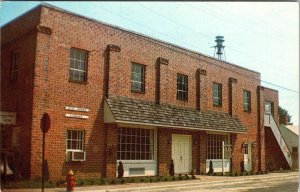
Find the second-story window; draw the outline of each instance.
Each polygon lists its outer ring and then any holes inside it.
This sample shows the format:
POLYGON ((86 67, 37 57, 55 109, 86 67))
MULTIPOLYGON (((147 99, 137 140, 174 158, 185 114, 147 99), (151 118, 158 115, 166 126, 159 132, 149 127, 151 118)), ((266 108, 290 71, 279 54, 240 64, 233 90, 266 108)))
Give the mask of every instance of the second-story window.
POLYGON ((145 89, 144 88, 145 84, 144 86, 145 67, 145 66, 140 64, 132 63, 131 68, 131 91, 134 92, 144 92, 145 89))
POLYGON ((70 58, 69 75, 69 79, 70 81, 81 82, 85 82, 87 78, 86 72, 87 64, 87 51, 82 50, 73 48, 71 48, 70 54, 70 58))
POLYGON ((18 51, 14 51, 12 54, 12 58, 11 69, 11 81, 15 81, 17 79, 18 71, 19 57, 19 53, 18 51))
POLYGON ((271 115, 274 116, 274 102, 269 101, 265 101, 265 113, 269 114, 273 114, 271 115))
POLYGON ((250 112, 251 108, 251 96, 249 91, 244 90, 243 93, 243 105, 244 111, 249 112, 250 112))
POLYGON ((180 74, 178 74, 177 77, 177 99, 180 100, 188 100, 188 76, 180 74))
POLYGON ((217 83, 213 83, 213 105, 216 106, 221 106, 222 104, 222 84, 217 83))

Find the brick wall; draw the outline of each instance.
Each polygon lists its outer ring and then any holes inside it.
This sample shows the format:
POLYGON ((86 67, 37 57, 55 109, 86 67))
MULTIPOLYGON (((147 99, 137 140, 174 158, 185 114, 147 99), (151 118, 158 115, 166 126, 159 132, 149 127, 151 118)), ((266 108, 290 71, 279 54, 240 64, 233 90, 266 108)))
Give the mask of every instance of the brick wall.
MULTIPOLYGON (((40 9, 35 9, 12 22, 7 24, 1 28, 1 111, 16 112, 16 125, 10 126, 1 126, 1 129, 8 129, 3 131, 12 132, 15 127, 20 127, 21 132, 20 134, 19 147, 14 151, 19 154, 19 155, 16 161, 15 167, 21 175, 26 178, 30 176, 30 169, 31 165, 30 158, 30 154, 32 149, 30 140, 31 136, 32 115, 33 95, 33 84, 34 74, 36 42, 37 25, 38 25, 40 18, 40 9), (17 64, 18 72, 16 80, 11 81, 11 69, 13 52, 19 52, 19 58, 17 64)), ((9 138, 1 138, 10 140, 8 143, 12 142, 9 138)))
POLYGON ((270 88, 264 87, 263 88, 263 101, 264 101, 263 105, 265 105, 265 102, 268 101, 273 102, 274 104, 274 119, 276 122, 278 126, 279 124, 279 120, 278 107, 279 103, 278 98, 278 91, 270 88))
MULTIPOLYGON (((289 165, 288 165, 283 153, 282 152, 275 137, 274 137, 273 133, 271 129, 267 127, 265 127, 265 134, 264 138, 265 144, 265 165, 267 170, 280 169, 280 168, 287 169, 289 168, 289 165)), ((266 101, 273 102, 274 104, 274 119, 278 126, 281 124, 279 124, 278 105, 279 105, 278 100, 278 91, 270 88, 262 87, 263 100, 262 101, 264 107, 266 101)))
POLYGON ((265 136, 266 154, 266 169, 270 171, 277 170, 281 169, 279 168, 285 169, 289 169, 289 166, 275 138, 271 129, 267 127, 265 129, 265 136))
MULTIPOLYGON (((33 101, 32 122, 24 123, 32 132, 31 143, 31 168, 30 177, 40 176, 41 154, 41 143, 40 118, 44 112, 50 113, 51 127, 46 136, 46 156, 50 178, 63 178, 70 167, 81 177, 86 176, 93 177, 114 175, 115 166, 110 160, 106 158, 107 150, 104 146, 108 145, 107 135, 115 133, 103 124, 103 96, 116 95, 185 107, 203 110, 212 110, 226 112, 238 117, 247 128, 247 134, 238 134, 234 140, 233 151, 235 164, 241 161, 243 157, 241 146, 246 139, 256 143, 259 134, 257 88, 260 84, 260 74, 229 63, 219 61, 175 46, 122 30, 117 29, 107 25, 80 17, 48 7, 42 7, 40 22, 39 26, 49 28, 51 33, 38 32, 35 42, 33 37, 25 41, 36 44, 32 51, 37 53, 32 59, 35 65, 34 78, 34 87, 24 87, 23 93, 33 89, 33 101), (85 129, 85 149, 87 153, 87 160, 81 164, 66 162, 66 133, 67 129, 85 129), (69 82, 69 54, 72 47, 88 51, 88 59, 87 82, 83 84, 69 82), (145 93, 132 93, 130 88, 131 62, 139 63, 146 66, 145 77, 145 93), (188 75, 188 86, 189 94, 187 101, 180 101, 176 99, 177 73, 188 75), (222 107, 213 107, 212 92, 213 82, 222 83, 222 107), (251 91, 251 112, 243 112, 243 90, 251 91), (89 108, 90 112, 65 111, 64 106, 72 106, 89 108), (88 119, 65 118, 65 113, 88 115, 88 119), (168 64, 161 64, 157 68, 159 57, 168 60, 168 64), (231 77, 237 80, 230 92, 229 83, 231 77), (196 75, 198 69, 200 75, 196 75), (109 167, 105 166, 108 161, 109 167)), ((172 133, 166 129, 159 129, 158 140, 159 144, 158 155, 159 164, 158 173, 162 175, 167 173, 170 154, 159 153, 164 145, 170 152, 170 146, 166 146, 165 140, 172 133)), ((200 151, 200 157, 193 159, 193 166, 201 164, 197 171, 205 172, 205 132, 192 132, 194 138, 199 138, 199 150, 193 144, 193 153, 200 151)), ((233 165, 233 171, 239 171, 239 166, 233 165)), ((257 157, 258 152, 254 149, 253 156, 257 157)), ((23 17, 14 22, 17 26, 23 17)), ((259 168, 255 161, 254 170, 259 168)), ((10 107, 14 104, 6 104, 10 107)), ((178 131, 172 130, 173 134, 178 131)), ((23 97, 17 100, 22 101, 23 97)))

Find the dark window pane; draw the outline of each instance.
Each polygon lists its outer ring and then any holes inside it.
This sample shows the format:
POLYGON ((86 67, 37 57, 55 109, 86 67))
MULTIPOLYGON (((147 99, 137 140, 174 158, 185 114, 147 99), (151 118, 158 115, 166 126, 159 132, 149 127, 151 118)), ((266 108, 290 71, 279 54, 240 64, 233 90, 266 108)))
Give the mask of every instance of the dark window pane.
POLYGON ((187 100, 187 86, 188 88, 187 80, 187 76, 178 74, 177 77, 177 99, 180 100, 187 100))
POLYGON ((69 73, 69 77, 71 80, 80 81, 85 81, 86 79, 85 74, 86 76, 86 64, 87 52, 85 51, 72 48, 70 52, 70 64, 69 69, 70 67, 69 73))
POLYGON ((144 87, 144 66, 139 64, 132 64, 131 67, 131 90, 133 91, 137 91, 142 92, 144 87))

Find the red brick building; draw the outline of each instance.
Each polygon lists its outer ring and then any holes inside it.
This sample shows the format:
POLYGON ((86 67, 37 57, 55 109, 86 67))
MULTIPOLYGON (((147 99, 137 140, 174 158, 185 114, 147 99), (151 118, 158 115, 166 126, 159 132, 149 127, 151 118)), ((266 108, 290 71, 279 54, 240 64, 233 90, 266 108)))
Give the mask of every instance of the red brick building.
POLYGON ((43 5, 35 8, 2 27, 1 50, 1 118, 2 153, 11 158, 15 173, 26 178, 33 178, 41 176, 42 146, 41 118, 44 113, 49 113, 52 126, 46 135, 45 154, 47 176, 52 179, 63 178, 70 168, 80 177, 115 177, 118 162, 123 161, 126 176, 167 175, 171 159, 174 159, 175 173, 187 173, 194 169, 197 174, 206 173, 212 160, 215 172, 221 172, 222 152, 222 140, 226 146, 224 152, 224 172, 239 172, 244 170, 256 172, 266 170, 266 145, 264 121, 265 101, 272 102, 273 117, 278 121, 278 95, 277 91, 262 87, 260 83, 260 73, 177 46, 65 11, 49 5, 43 5))

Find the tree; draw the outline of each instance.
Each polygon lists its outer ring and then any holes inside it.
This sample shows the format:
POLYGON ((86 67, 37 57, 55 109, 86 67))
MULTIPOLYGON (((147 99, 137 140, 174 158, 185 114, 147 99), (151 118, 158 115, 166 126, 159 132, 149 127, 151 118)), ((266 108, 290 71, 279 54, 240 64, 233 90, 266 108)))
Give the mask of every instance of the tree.
POLYGON ((287 117, 288 123, 290 125, 294 124, 291 122, 291 117, 292 117, 288 112, 287 110, 279 106, 278 105, 278 110, 279 116, 284 115, 288 116, 287 117))

